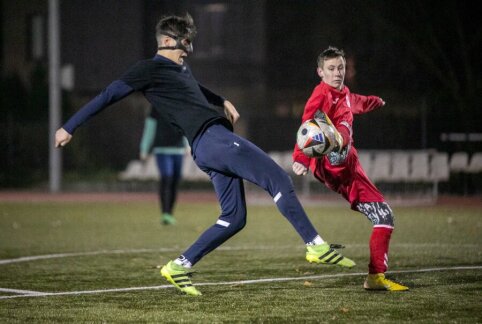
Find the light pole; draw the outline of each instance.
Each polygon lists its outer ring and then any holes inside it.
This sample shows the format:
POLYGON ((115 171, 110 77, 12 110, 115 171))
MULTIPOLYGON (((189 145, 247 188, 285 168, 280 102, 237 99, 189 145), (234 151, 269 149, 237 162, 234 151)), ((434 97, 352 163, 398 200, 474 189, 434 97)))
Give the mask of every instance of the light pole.
POLYGON ((60 42, 59 19, 59 0, 48 0, 48 40, 49 62, 49 188, 52 193, 60 191, 61 187, 62 163, 61 149, 55 148, 55 132, 60 127, 61 115, 61 97, 60 74, 60 42))

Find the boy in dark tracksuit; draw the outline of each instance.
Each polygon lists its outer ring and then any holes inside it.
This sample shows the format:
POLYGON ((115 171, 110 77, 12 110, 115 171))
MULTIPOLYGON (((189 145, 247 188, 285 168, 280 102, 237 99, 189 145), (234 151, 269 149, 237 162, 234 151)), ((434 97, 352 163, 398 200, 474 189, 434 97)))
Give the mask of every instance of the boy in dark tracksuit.
POLYGON ((341 255, 322 239, 308 218, 295 193, 291 179, 267 154, 249 141, 233 133, 232 124, 238 120, 239 114, 231 103, 198 83, 183 60, 192 50, 192 40, 195 34, 195 27, 191 17, 187 14, 185 17, 169 16, 161 19, 156 28, 156 36, 158 43, 158 52, 153 58, 141 61, 132 66, 120 79, 113 82, 98 96, 84 106, 56 132, 56 146, 65 146, 71 139, 73 133, 77 127, 104 108, 136 91, 140 91, 157 111, 186 136, 192 149, 193 158, 198 167, 209 175, 220 203, 222 212, 215 224, 209 228, 180 256, 162 267, 161 274, 171 283, 183 293, 196 296, 202 294, 192 285, 189 269, 204 256, 215 249, 243 228, 246 223, 246 205, 243 178, 263 188, 270 194, 281 213, 287 218, 306 244, 306 259, 310 262, 325 264, 334 264, 350 268, 356 265, 353 261, 341 255), (225 117, 210 105, 224 107, 225 117))
POLYGON ((182 173, 183 160, 187 144, 184 137, 180 131, 176 129, 152 107, 145 121, 143 135, 140 144, 140 159, 146 161, 150 153, 154 154, 160 177, 160 181, 158 193, 161 210, 161 223, 165 225, 170 225, 175 224, 175 219, 173 215, 173 211, 177 196, 178 187, 182 173))

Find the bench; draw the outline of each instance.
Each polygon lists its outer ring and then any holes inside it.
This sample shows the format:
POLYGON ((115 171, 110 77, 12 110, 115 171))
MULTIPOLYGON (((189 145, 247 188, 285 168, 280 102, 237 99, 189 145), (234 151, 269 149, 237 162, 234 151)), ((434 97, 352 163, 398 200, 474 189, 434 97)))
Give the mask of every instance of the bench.
MULTIPOLYGON (((464 158, 454 154, 450 160, 448 154, 434 150, 359 150, 359 160, 368 176, 375 184, 386 183, 427 183, 432 185, 432 193, 433 197, 438 197, 438 183, 444 181, 449 181, 451 171, 460 169, 460 159, 464 162, 464 158)), ((125 170, 119 173, 119 181, 156 181, 160 178, 154 157, 150 156, 146 162, 136 160, 130 161, 125 170)), ((187 181, 209 181, 209 176, 199 169, 190 156, 184 158, 183 171, 183 179, 187 181)), ((292 176, 291 168, 292 162, 291 151, 269 152, 273 160, 292 176)), ((471 165, 471 169, 482 171, 482 153, 473 156, 471 164, 466 161, 466 166, 471 165)), ((310 188, 309 182, 316 181, 313 176, 309 175, 302 179, 302 194, 309 194, 310 188)))

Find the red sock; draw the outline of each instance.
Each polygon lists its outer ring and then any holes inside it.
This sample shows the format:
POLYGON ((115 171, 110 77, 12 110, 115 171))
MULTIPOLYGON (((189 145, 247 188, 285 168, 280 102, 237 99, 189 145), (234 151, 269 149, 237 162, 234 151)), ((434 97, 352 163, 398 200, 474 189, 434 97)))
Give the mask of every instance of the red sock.
POLYGON ((371 234, 370 243, 370 255, 369 272, 370 274, 383 273, 387 272, 388 264, 388 255, 389 243, 390 239, 393 229, 384 227, 374 227, 371 234))

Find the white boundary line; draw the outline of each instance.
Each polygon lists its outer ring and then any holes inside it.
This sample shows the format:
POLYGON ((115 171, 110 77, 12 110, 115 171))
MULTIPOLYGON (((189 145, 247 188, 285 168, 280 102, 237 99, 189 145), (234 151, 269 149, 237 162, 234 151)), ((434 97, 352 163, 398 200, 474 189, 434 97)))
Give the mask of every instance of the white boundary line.
MULTIPOLYGON (((40 260, 60 258, 68 257, 87 256, 109 254, 120 254, 137 253, 168 252, 177 252, 181 251, 181 247, 177 248, 171 248, 149 249, 133 249, 105 250, 85 252, 62 253, 42 255, 21 257, 12 259, 6 259, 0 260, 0 265, 40 260)), ((225 250, 229 251, 242 250, 258 250, 273 249, 276 247, 220 247, 216 250, 225 250)), ((279 246, 275 248, 284 248, 279 246)))
MULTIPOLYGON (((51 254, 32 256, 28 256, 10 259, 0 259, 0 265, 34 261, 39 260, 59 258, 69 257, 98 255, 109 254, 147 253, 158 252, 162 253, 165 252, 181 252, 181 247, 173 247, 171 248, 147 249, 128 249, 108 250, 104 250, 85 252, 79 252, 63 253, 51 254)), ((289 248, 304 248, 303 245, 288 245, 284 246, 237 246, 239 247, 222 246, 216 249, 218 251, 231 251, 254 250, 286 249, 289 248)), ((445 246, 453 246, 453 244, 425 243, 417 244, 406 243, 396 244, 397 247, 435 247, 439 248, 445 246)), ((477 244, 464 244, 456 246, 460 248, 478 248, 481 246, 477 244)), ((346 247, 365 247, 369 244, 347 244, 346 247)), ((396 245, 391 245, 392 248, 396 245)))
MULTIPOLYGON (((171 285, 162 285, 160 286, 132 287, 128 288, 107 289, 101 290, 80 291, 62 292, 51 293, 45 292, 46 293, 38 292, 29 292, 28 294, 8 296, 0 296, 0 299, 7 299, 31 297, 39 297, 54 296, 77 295, 94 294, 116 292, 138 291, 149 290, 158 290, 160 289, 175 288, 171 285)), ((230 285, 251 284, 273 282, 282 282, 300 280, 308 280, 332 278, 360 276, 366 276, 365 272, 361 273, 347 273, 328 275, 307 276, 297 277, 273 278, 269 278, 224 282, 212 282, 195 284, 197 286, 213 286, 230 285)), ((448 267, 432 268, 409 270, 390 271, 386 273, 417 273, 428 272, 445 271, 468 270, 477 270, 482 269, 482 266, 459 266, 457 267, 448 267)))
POLYGON ((81 256, 87 256, 107 254, 119 254, 134 253, 159 252, 172 252, 178 249, 170 248, 172 249, 156 249, 158 250, 150 249, 143 249, 121 250, 104 250, 88 252, 63 253, 32 256, 21 257, 12 259, 8 259, 0 260, 0 265, 16 263, 34 261, 39 260, 59 258, 81 256))
MULTIPOLYGON (((61 253, 32 256, 28 256, 10 259, 0 259, 0 265, 10 264, 14 263, 27 262, 39 260, 59 258, 69 257, 86 256, 109 254, 124 254, 133 253, 172 252, 181 252, 181 247, 173 247, 171 248, 147 249, 130 249, 108 250, 104 250, 84 252, 61 253)), ((305 247, 302 245, 296 246, 292 245, 288 246, 237 246, 239 247, 221 246, 215 250, 228 251, 259 250, 268 250, 275 249, 294 248, 299 247, 300 249, 305 247)), ((354 247, 358 245, 346 245, 354 247)))
POLYGON ((15 293, 20 294, 24 294, 28 295, 33 294, 38 294, 42 292, 34 291, 24 290, 14 289, 4 288, 0 288, 0 292, 15 293))

